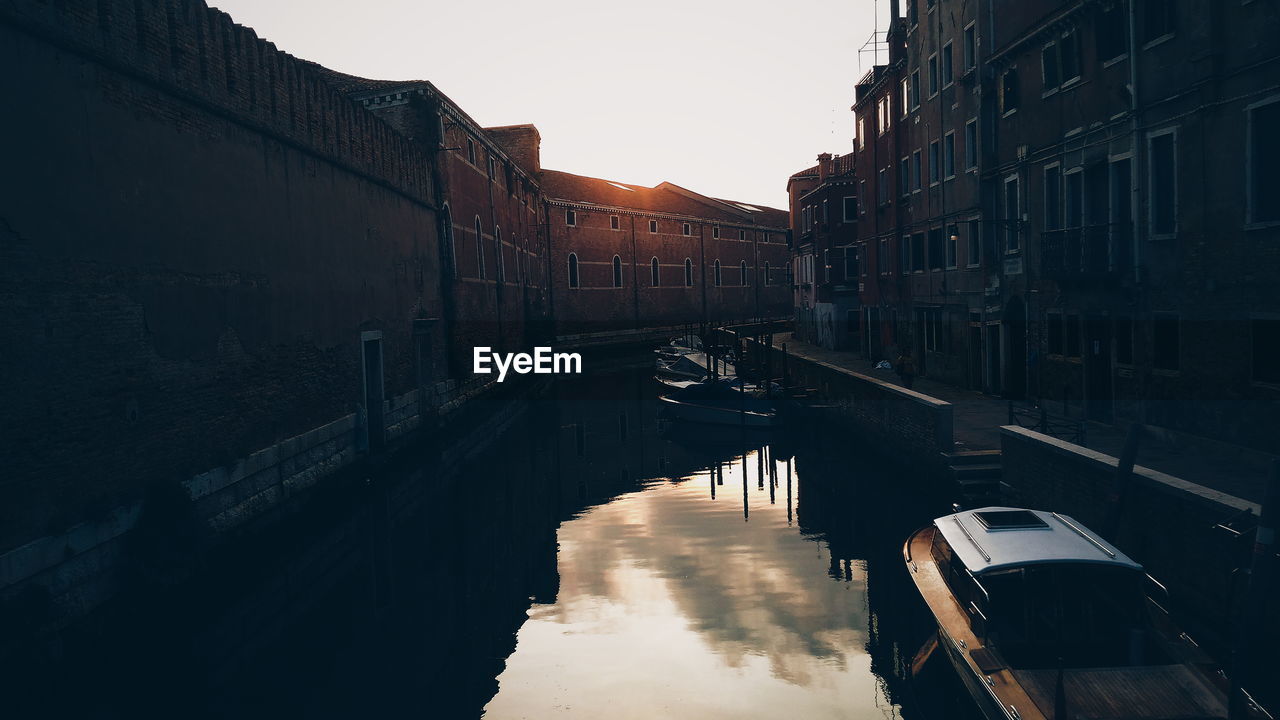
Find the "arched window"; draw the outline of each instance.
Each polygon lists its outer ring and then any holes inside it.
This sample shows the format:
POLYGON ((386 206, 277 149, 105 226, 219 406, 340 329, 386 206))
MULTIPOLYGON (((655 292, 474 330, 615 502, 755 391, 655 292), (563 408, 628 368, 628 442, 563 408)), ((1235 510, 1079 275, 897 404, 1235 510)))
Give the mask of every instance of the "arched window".
POLYGON ((622 268, 622 263, 619 256, 615 255, 612 260, 613 278, 613 287, 620 288, 623 286, 622 268))
POLYGON ((483 233, 481 220, 477 214, 474 223, 477 237, 476 242, 477 266, 477 276, 482 279, 486 277, 483 247, 483 233))
POLYGON ((740 261, 740 283, 743 287, 749 285, 747 271, 747 265, 744 261, 740 261))
POLYGON ((440 235, 448 254, 448 259, 450 266, 450 270, 454 278, 458 277, 457 267, 456 250, 450 207, 446 203, 443 207, 441 219, 441 230, 440 235))
POLYGON ((684 263, 685 287, 693 287, 693 269, 691 259, 687 258, 684 263))
POLYGON ((717 287, 721 286, 722 282, 721 263, 717 258, 714 262, 714 285, 717 287))
POLYGON ((659 262, 655 255, 651 260, 651 286, 659 288, 660 284, 659 262))
POLYGON ((568 257, 568 280, 570 288, 580 288, 578 260, 576 253, 570 253, 568 257))
POLYGON ((496 278, 498 282, 505 282, 505 268, 504 257, 501 239, 501 230, 499 226, 495 225, 494 239, 495 245, 496 269, 496 278))
POLYGON ((764 264, 764 284, 767 286, 771 284, 770 265, 767 260, 764 264))

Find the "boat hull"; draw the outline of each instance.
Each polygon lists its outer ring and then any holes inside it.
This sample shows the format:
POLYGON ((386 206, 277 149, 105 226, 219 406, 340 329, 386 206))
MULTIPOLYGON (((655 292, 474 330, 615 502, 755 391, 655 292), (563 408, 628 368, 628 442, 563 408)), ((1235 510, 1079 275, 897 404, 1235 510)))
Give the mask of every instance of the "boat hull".
POLYGON ((779 422, 776 413, 764 413, 738 410, 708 405, 702 405, 684 402, 665 397, 659 397, 661 411, 668 417, 689 422, 757 428, 768 428, 776 426, 779 422))

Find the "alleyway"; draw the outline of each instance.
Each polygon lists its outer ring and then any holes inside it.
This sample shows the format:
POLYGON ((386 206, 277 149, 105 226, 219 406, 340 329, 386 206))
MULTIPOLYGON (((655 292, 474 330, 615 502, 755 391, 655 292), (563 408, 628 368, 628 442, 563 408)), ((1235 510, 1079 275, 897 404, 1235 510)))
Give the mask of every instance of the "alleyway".
MULTIPOLYGON (((1243 447, 1156 428, 1140 445, 1136 464, 1224 493, 1257 503, 1261 502, 1273 456, 1243 447)), ((1008 403, 1003 398, 961 388, 926 378, 916 378, 912 389, 953 405, 954 436, 958 450, 1000 449, 1000 427, 1008 423, 1008 403)), ((825 349, 797 339, 791 333, 773 338, 776 346, 786 343, 790 354, 835 365, 885 381, 901 383, 893 370, 874 369, 874 363, 851 352, 825 349)), ((1121 453, 1128 428, 1123 422, 1111 425, 1088 421, 1085 447, 1117 458, 1121 453)))

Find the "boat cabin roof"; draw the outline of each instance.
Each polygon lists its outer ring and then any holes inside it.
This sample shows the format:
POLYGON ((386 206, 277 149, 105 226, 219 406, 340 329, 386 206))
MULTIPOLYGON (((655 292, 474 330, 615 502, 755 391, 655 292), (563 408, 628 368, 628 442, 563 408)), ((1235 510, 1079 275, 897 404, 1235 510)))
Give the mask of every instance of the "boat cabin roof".
POLYGON ((1099 537, 1069 516, 1044 511, 992 506, 952 514, 935 519, 935 526, 967 568, 975 575, 1024 566, 1059 563, 1098 564, 1141 570, 1142 566, 1099 537))

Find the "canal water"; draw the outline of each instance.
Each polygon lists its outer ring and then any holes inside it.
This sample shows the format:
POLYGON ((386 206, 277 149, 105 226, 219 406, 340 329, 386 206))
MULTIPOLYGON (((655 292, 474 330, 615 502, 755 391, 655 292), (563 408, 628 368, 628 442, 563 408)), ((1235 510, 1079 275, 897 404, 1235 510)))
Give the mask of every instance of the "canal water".
POLYGON ((636 366, 561 379, 537 394, 487 407, 454 441, 371 476, 206 564, 180 587, 137 589, 99 618, 68 630, 55 653, 45 649, 2 670, 20 691, 19 711, 34 716, 347 718, 352 717, 511 718, 977 718, 941 653, 914 679, 905 668, 934 628, 901 563, 901 543, 910 531, 946 510, 946 502, 848 437, 816 430, 745 437, 739 431, 664 425, 657 418, 657 386, 648 367, 636 366))

